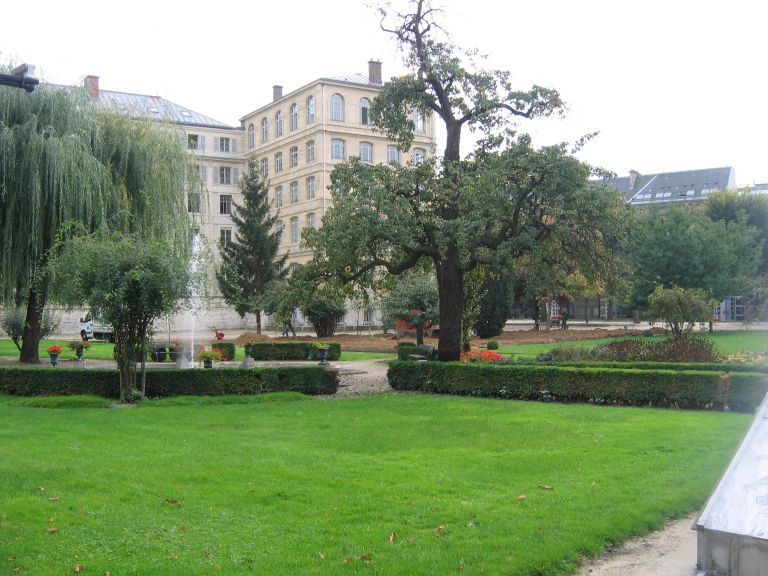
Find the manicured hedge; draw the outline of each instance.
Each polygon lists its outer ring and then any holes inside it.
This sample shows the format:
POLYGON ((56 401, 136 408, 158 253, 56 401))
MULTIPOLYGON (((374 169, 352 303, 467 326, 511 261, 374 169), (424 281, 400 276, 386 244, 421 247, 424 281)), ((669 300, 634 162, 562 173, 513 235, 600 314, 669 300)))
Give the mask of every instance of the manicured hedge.
POLYGON ((768 390, 768 379, 765 374, 747 373, 732 373, 728 375, 711 371, 638 370, 629 369, 583 368, 540 365, 493 365, 476 363, 392 362, 388 372, 389 383, 395 389, 436 393, 530 400, 543 400, 563 402, 587 402, 600 404, 686 408, 693 409, 721 409, 725 406, 737 411, 754 411, 768 390))
POLYGON ((216 342, 211 345, 211 350, 219 350, 221 357, 222 361, 232 361, 235 357, 236 347, 235 343, 229 342, 216 342))
MULTIPOLYGON (((256 342, 252 343, 251 348, 252 352, 251 356, 256 360, 318 360, 317 345, 312 342, 300 342, 256 342)), ((328 348, 327 360, 334 361, 339 360, 341 353, 341 343, 324 343, 328 348)))
MULTIPOLYGON (((160 397, 180 395, 243 395, 279 391, 296 391, 308 394, 331 394, 337 391, 337 380, 321 366, 285 366, 287 367, 242 369, 237 368, 213 369, 166 369, 148 370, 146 374, 146 394, 150 397, 160 397)), ((0 393, 25 396, 91 394, 111 398, 119 398, 119 376, 117 370, 99 369, 34 368, 2 367, 0 371, 0 393)))
POLYGON ((737 372, 768 373, 768 364, 746 363, 698 363, 690 362, 686 363, 680 362, 632 362, 610 361, 570 361, 548 362, 544 365, 567 366, 589 368, 608 368, 654 370, 699 371, 713 371, 727 373, 737 372))

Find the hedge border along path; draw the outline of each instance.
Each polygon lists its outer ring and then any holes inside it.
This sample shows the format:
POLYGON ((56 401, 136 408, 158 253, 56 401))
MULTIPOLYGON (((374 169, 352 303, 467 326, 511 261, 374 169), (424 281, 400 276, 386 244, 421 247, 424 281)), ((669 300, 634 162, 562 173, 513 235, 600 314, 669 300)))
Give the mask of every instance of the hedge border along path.
POLYGON ((393 389, 446 394, 478 396, 525 400, 538 400, 636 406, 673 407, 691 409, 729 409, 747 412, 754 411, 768 390, 768 379, 765 374, 749 373, 725 373, 712 371, 687 371, 587 368, 529 365, 493 365, 476 363, 400 362, 391 363, 388 373, 388 380, 393 389))
MULTIPOLYGON (((274 368, 173 369, 148 370, 146 374, 146 396, 151 397, 163 397, 181 395, 215 396, 222 395, 247 395, 281 391, 296 391, 311 395, 334 394, 339 386, 336 378, 321 366, 287 366, 274 368)), ((73 395, 91 394, 108 398, 119 398, 119 373, 113 369, 90 369, 86 370, 42 367, 0 367, 0 393, 22 396, 73 395)))
POLYGON ((330 342, 317 342, 319 343, 299 341, 300 342, 255 342, 251 344, 251 357, 255 360, 319 360, 317 350, 319 345, 327 346, 328 350, 326 359, 329 361, 339 361, 341 354, 341 344, 330 342))

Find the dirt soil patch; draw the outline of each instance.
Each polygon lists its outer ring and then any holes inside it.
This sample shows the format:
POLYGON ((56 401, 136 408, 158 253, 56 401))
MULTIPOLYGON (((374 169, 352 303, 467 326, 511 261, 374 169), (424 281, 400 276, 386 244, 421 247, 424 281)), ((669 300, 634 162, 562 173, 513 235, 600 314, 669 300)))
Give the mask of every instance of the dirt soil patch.
MULTIPOLYGON (((602 328, 595 329, 561 330, 525 330, 505 331, 499 336, 492 339, 503 345, 518 344, 549 343, 601 338, 610 338, 633 335, 641 335, 644 330, 618 329, 610 330, 602 328)), ((399 341, 413 341, 412 337, 400 340, 392 333, 373 333, 360 335, 348 334, 343 334, 328 338, 322 338, 321 341, 342 343, 342 350, 351 351, 376 352, 395 352, 396 346, 399 341)), ((289 337, 278 337, 274 341, 319 341, 313 336, 298 336, 297 338, 289 337)), ((473 346, 485 346, 488 339, 472 339, 473 346)), ((425 338, 425 344, 437 346, 439 340, 435 338, 425 338)))

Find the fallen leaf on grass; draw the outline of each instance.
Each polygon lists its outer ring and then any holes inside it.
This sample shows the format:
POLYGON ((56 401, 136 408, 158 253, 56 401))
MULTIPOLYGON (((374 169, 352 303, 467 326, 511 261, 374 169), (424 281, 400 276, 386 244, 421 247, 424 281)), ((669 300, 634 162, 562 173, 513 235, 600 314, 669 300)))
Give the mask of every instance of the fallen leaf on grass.
POLYGON ((174 561, 178 560, 178 556, 174 555, 170 555, 172 556, 168 556, 167 559, 170 560, 174 561))
POLYGON ((109 571, 105 571, 102 576, 111 576, 111 575, 109 571))
POLYGON ((74 568, 73 572, 74 571, 76 573, 83 573, 85 570, 85 566, 80 564, 77 564, 74 568))
POLYGON ((526 495, 521 495, 516 498, 520 501, 525 501, 527 499, 526 495))
POLYGON ((324 560, 325 558, 325 557, 324 553, 320 552, 319 554, 318 552, 319 557, 324 560))
POLYGON ((51 502, 57 502, 61 499, 58 497, 48 497, 48 500, 51 502))
POLYGON ((168 498, 164 498, 163 503, 163 504, 168 505, 172 505, 180 508, 183 504, 183 501, 181 500, 168 498))
POLYGON ((39 491, 43 492, 45 491, 45 487, 41 485, 38 486, 39 491))
POLYGON ((394 544, 394 543, 396 536, 396 532, 394 531, 392 531, 389 536, 389 540, 390 544, 394 544))
POLYGON ((553 489, 553 487, 549 485, 545 484, 539 484, 538 487, 543 490, 548 491, 554 490, 553 489))
POLYGON ((16 560, 16 556, 11 556, 7 558, 7 561, 12 561, 16 560))
POLYGON ((374 554, 369 552, 363 554, 351 556, 344 559, 342 563, 346 564, 353 560, 361 560, 366 564, 370 563, 370 561, 374 554))
POLYGON ((52 534, 58 532, 58 528, 52 527, 51 528, 47 528, 47 530, 46 530, 48 534, 52 534))
POLYGON ((221 565, 219 564, 215 564, 214 567, 216 571, 221 571, 222 569, 221 565))
POLYGON ((17 566, 19 567, 15 567, 12 571, 15 575, 24 571, 24 568, 21 566, 17 566))

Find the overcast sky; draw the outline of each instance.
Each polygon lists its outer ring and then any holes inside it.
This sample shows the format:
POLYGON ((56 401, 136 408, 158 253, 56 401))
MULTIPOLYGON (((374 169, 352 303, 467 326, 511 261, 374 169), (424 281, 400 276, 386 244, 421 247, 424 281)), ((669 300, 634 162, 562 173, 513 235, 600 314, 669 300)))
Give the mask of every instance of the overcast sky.
MULTIPOLYGON (((478 0, 437 0, 445 8, 443 23, 459 46, 478 49, 485 67, 510 70, 520 89, 535 83, 558 89, 570 108, 566 118, 519 124, 519 130, 530 132, 538 145, 573 139, 597 129, 601 134, 579 153, 580 158, 623 175, 633 168, 642 173, 734 166, 738 185, 768 181, 768 131, 765 21, 768 9, 756 0, 709 1, 651 0, 636 2, 589 0, 553 0, 537 2, 478 0)), ((378 29, 378 19, 368 2, 356 0, 293 0, 289 2, 167 2, 140 0, 129 2, 30 0, 4 3, 0 25, 0 62, 31 62, 46 81, 76 85, 88 74, 99 76, 102 89, 158 95, 234 126, 241 116, 271 101, 271 85, 282 84, 286 93, 319 77, 366 71, 369 58, 382 60, 384 79, 403 71, 393 40, 378 29)))

